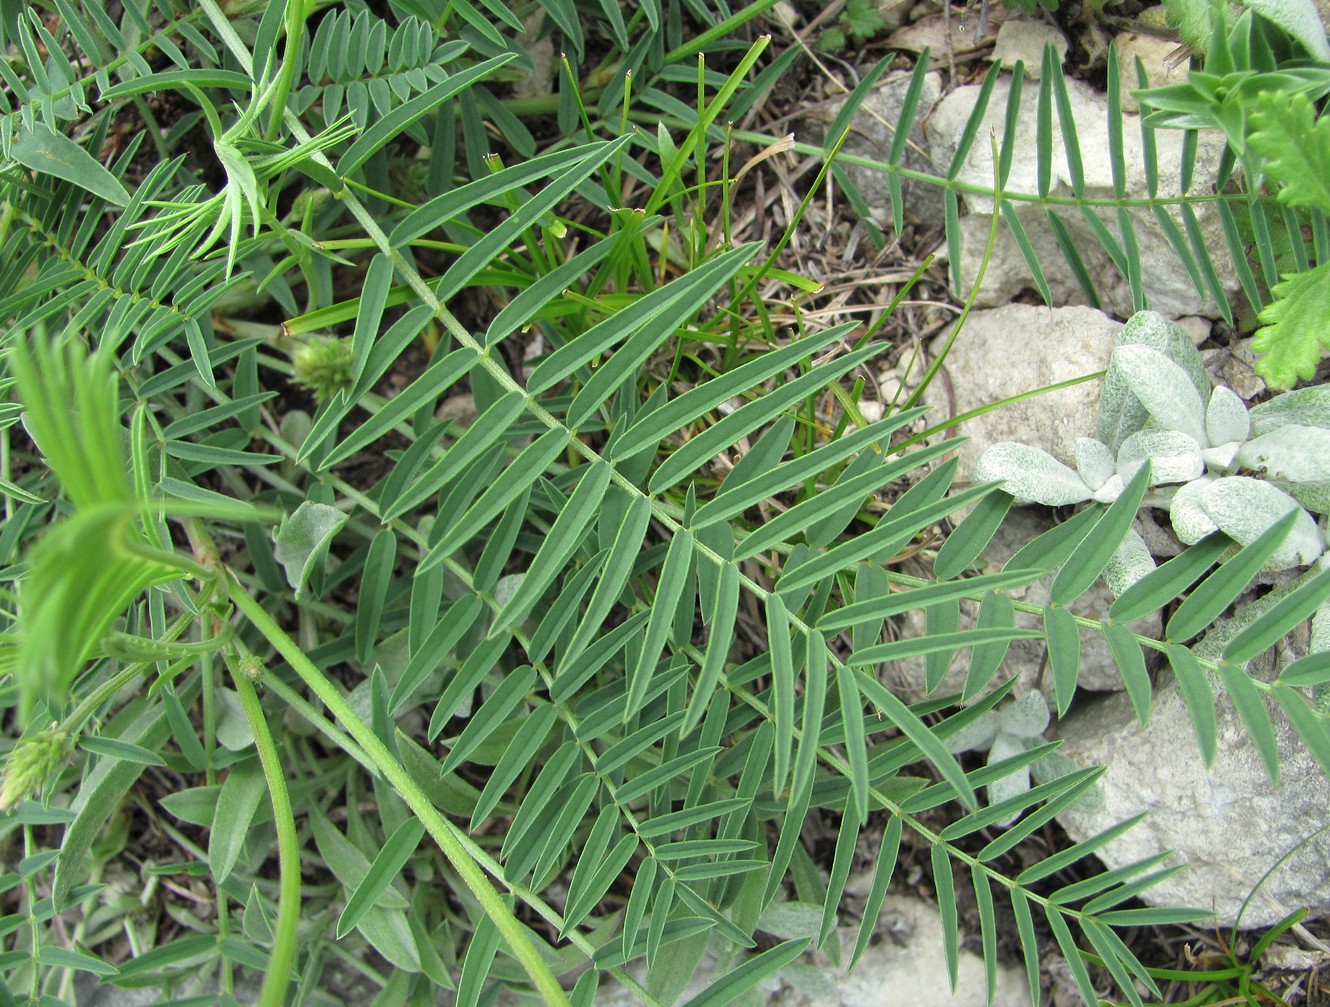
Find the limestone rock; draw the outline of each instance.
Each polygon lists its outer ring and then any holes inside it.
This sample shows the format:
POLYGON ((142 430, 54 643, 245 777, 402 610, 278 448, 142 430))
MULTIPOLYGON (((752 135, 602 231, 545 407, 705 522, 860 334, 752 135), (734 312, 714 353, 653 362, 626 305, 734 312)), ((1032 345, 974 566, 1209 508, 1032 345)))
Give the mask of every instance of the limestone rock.
MULTIPOLYGON (((872 1007, 888 1002, 899 1004, 935 1004, 944 1007, 983 1007, 986 1003, 986 981, 982 958, 970 951, 960 950, 956 993, 948 995, 946 981, 947 968, 943 950, 943 933, 937 908, 914 898, 888 895, 879 918, 879 931, 885 931, 883 938, 869 947, 851 975, 834 975, 835 991, 810 998, 788 987, 768 1003, 782 1007, 872 1007)), ((1028 984, 1022 969, 999 963, 994 1007, 1026 1007, 1029 1003, 1028 984)), ((844 946, 852 947, 856 927, 841 935, 844 946)))
POLYGON ((1119 70, 1121 105, 1125 112, 1138 112, 1139 104, 1131 92, 1140 88, 1135 59, 1140 58, 1145 68, 1150 88, 1185 82, 1188 76, 1189 60, 1185 58, 1174 60, 1173 56, 1178 48, 1178 42, 1165 38, 1125 31, 1115 36, 1119 70))
POLYGON ((1017 20, 1008 20, 1000 26, 996 42, 989 61, 1001 61, 1004 66, 1012 68, 1018 60, 1023 61, 1028 79, 1038 79, 1042 66, 1043 53, 1046 45, 1053 45, 1058 56, 1059 63, 1064 63, 1068 49, 1068 42, 1065 36, 1054 26, 1041 21, 1017 20))
MULTIPOLYGON (((1194 314, 1217 316, 1208 294, 1198 294, 1151 211, 1135 207, 1130 211, 1143 264, 1142 285, 1151 308, 1171 317, 1194 314)), ((1078 136, 1087 197, 1114 197, 1106 99, 1081 81, 1067 80, 1069 100, 1078 136)), ((1073 208, 1060 208, 1059 215, 1094 280, 1105 309, 1124 316, 1133 312, 1127 285, 1101 248, 1084 216, 1073 208)), ((1020 200, 1015 206, 1058 304, 1064 290, 1082 304, 1086 299, 1054 241, 1042 208, 1020 200)), ((1006 192, 1038 193, 1037 136, 1038 86, 1023 89, 1006 192)), ((948 166, 981 90, 973 85, 957 89, 939 102, 927 124, 933 164, 948 166)), ((983 307, 1009 303, 1020 290, 1035 285, 1015 243, 1008 238, 998 249, 975 303, 983 307)), ((962 231, 961 282, 964 292, 972 287, 988 234, 994 199, 981 193, 964 196, 969 212, 978 218, 962 231)), ((1182 131, 1162 129, 1155 132, 1160 196, 1178 195, 1183 142, 1182 131)), ((1233 271, 1226 268, 1226 245, 1218 215, 1208 206, 1195 207, 1205 245, 1214 253, 1227 297, 1239 290, 1233 271)), ((1145 194, 1147 190, 1138 117, 1125 115, 1122 130, 1128 194, 1145 194)), ((991 189, 994 179, 992 151, 989 143, 976 141, 958 175, 960 181, 991 189)), ((1194 176, 1198 181, 1212 178, 1226 143, 1221 134, 1204 130, 1199 137, 1194 176)), ((1060 125, 1054 116, 1051 195, 1066 197, 1072 194, 1060 125)), ((1011 80, 1005 76, 996 85, 977 134, 987 138, 991 127, 1001 132, 1011 80)), ((1110 233, 1119 238, 1115 213, 1100 211, 1099 219, 1110 233)), ((1175 223, 1182 228, 1180 215, 1174 214, 1175 223)))
MULTIPOLYGON (((933 424, 1014 395, 1105 369, 1122 325, 1096 310, 1081 306, 1051 308, 1014 304, 991 310, 972 312, 945 361, 946 380, 934 380, 923 399, 931 407, 929 422, 933 424)), ((981 452, 998 441, 1016 441, 1041 448, 1065 463, 1074 466, 1076 438, 1095 435, 1100 382, 1091 381, 1004 406, 960 424, 956 431, 970 439, 958 447, 962 474, 968 474, 981 452)), ((948 336, 943 334, 931 345, 937 355, 948 336)))
MULTIPOLYGON (((1222 695, 1217 702, 1218 753, 1214 769, 1205 769, 1182 697, 1172 680, 1156 689, 1149 725, 1141 729, 1124 694, 1105 697, 1072 712, 1059 726, 1063 753, 1081 766, 1100 765, 1108 768, 1098 785, 1104 798, 1101 808, 1069 810, 1058 817, 1073 840, 1080 841, 1142 811, 1150 812, 1148 819, 1099 851, 1100 858, 1110 870, 1169 849, 1188 867, 1143 894, 1149 904, 1214 908, 1221 926, 1230 926, 1257 881, 1293 846, 1330 821, 1330 783, 1277 707, 1272 712, 1281 763, 1280 784, 1272 787, 1258 755, 1230 702, 1222 695)), ((1330 913, 1330 833, 1324 833, 1299 850, 1271 875, 1242 918, 1243 927, 1270 925, 1294 909, 1307 905, 1314 917, 1330 913)))
MULTIPOLYGON (((770 1007, 877 1007, 881 1004, 936 1004, 942 1007, 986 1007, 986 979, 982 958, 966 949, 960 951, 956 994, 947 996, 943 933, 937 908, 916 898, 889 894, 879 914, 877 930, 880 938, 870 945, 856 967, 848 976, 822 959, 817 965, 801 959, 758 986, 757 996, 744 1002, 766 1003, 770 1007)), ((1028 1007, 1030 1001, 1024 969, 999 962, 994 1007, 1028 1007)), ((596 1007, 637 1007, 639 999, 609 978, 603 980, 595 1000, 596 1007)), ((691 999, 716 979, 716 960, 707 954, 680 999, 691 999)), ((837 931, 843 949, 853 948, 859 922, 854 919, 837 931)), ((635 962, 628 970, 641 980, 641 962, 635 962)))

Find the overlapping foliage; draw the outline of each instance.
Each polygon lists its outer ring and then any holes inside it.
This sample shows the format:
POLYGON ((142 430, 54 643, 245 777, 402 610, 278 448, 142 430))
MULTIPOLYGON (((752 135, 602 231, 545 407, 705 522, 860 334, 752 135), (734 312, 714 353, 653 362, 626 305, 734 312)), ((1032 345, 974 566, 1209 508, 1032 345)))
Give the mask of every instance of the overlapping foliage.
MULTIPOLYGON (((1193 918, 1195 911, 1122 907, 1153 880, 1150 863, 1049 892, 1037 883, 1107 844, 1125 825, 1007 873, 1002 860, 1095 781, 1096 769, 1074 772, 982 809, 974 791, 1048 754, 1044 744, 967 773, 946 743, 1007 696, 1000 663, 1011 639, 1045 639, 1062 709, 1076 688, 1080 621, 1067 610, 1108 564, 1145 487, 1135 480, 1102 516, 1090 511, 1034 541, 999 573, 968 575, 1009 502, 991 483, 950 493, 956 465, 904 436, 916 409, 866 422, 856 372, 888 349, 850 327, 777 329, 764 290, 814 285, 774 268, 775 250, 730 241, 727 122, 753 107, 799 54, 725 41, 767 8, 647 1, 626 14, 610 0, 593 17, 561 0, 538 7, 568 52, 553 112, 563 135, 529 150, 500 85, 526 59, 502 4, 396 2, 387 21, 364 7, 314 13, 300 4, 126 4, 117 21, 99 3, 56 0, 50 20, 5 7, 3 71, 21 106, 0 121, 5 154, 3 299, 8 369, 21 401, 4 412, 5 693, 11 751, 0 831, 25 857, 0 888, 24 895, 4 924, 20 941, 0 958, 11 994, 67 999, 75 971, 185 997, 200 980, 232 1003, 240 972, 265 973, 262 1003, 317 1002, 325 967, 353 968, 389 1002, 431 1002, 437 986, 473 1005, 499 982, 585 1005, 604 976, 652 1004, 674 1002, 707 952, 726 964, 692 1005, 733 1002, 813 949, 846 966, 865 952, 906 830, 929 847, 954 982, 960 937, 956 885, 973 885, 991 994, 1000 921, 1015 922, 1036 1000, 1040 988, 1036 916, 1050 929, 1087 1001, 1096 996, 1079 945, 1093 950, 1133 1003, 1155 983, 1112 927, 1193 918), (143 868, 149 882, 197 900, 136 917, 115 878, 127 793, 159 795, 138 808, 171 854, 143 868), (879 682, 882 663, 922 654, 935 677, 961 648, 972 651, 966 694, 908 707, 879 682), (841 957, 837 914, 862 841, 876 860, 854 947, 841 957), (963 507, 974 507, 923 581, 894 569, 921 534, 963 507), (1006 591, 1058 571, 1041 629, 1017 629, 1006 591), (87 608, 56 652, 42 649, 50 597, 87 608), (829 875, 820 873, 801 837, 814 820, 837 835, 829 875), (116 522, 100 523, 80 484, 117 486, 116 522), (928 636, 895 640, 891 618, 913 608, 928 612, 928 636), (984 600, 990 615, 977 630, 957 629, 960 599, 984 600), (456 314, 476 290, 493 300, 469 327, 456 314), (940 832, 922 816, 957 800, 962 808, 940 832), (297 382, 322 395, 312 417, 299 410, 297 382), (488 153, 496 133, 512 142, 511 165, 488 153), (680 79, 697 83, 692 109, 674 94, 680 79), (134 951, 107 961, 120 934, 134 951), (908 485, 887 507, 875 494, 908 485)), ((1144 647, 1166 648, 1180 675, 1201 669, 1181 638, 1163 645, 1104 623, 1127 677, 1145 675, 1144 647)), ((1191 584, 1172 581, 1150 598, 1161 606, 1191 584)))

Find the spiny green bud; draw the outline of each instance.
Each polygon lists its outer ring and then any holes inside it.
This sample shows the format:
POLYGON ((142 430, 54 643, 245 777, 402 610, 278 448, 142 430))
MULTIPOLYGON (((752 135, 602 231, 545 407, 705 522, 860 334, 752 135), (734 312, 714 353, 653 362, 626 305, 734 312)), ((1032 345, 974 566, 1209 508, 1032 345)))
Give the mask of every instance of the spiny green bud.
POLYGON ((291 218, 298 220, 304 220, 307 214, 311 215, 319 211, 333 198, 331 193, 326 187, 317 187, 304 190, 298 194, 292 205, 291 218))
POLYGON ((263 660, 253 655, 247 655, 239 660, 237 667, 239 672, 252 683, 259 683, 266 669, 263 660))
POLYGON ((302 343, 293 351, 291 356, 295 381, 311 390, 320 401, 330 398, 340 390, 348 389, 353 385, 354 353, 350 339, 331 337, 314 337, 302 343))
POLYGON ((21 740, 10 753, 4 765, 3 779, 0 783, 0 811, 9 811, 31 793, 41 791, 60 770, 72 751, 72 743, 68 733, 60 729, 55 722, 48 728, 31 737, 21 740))

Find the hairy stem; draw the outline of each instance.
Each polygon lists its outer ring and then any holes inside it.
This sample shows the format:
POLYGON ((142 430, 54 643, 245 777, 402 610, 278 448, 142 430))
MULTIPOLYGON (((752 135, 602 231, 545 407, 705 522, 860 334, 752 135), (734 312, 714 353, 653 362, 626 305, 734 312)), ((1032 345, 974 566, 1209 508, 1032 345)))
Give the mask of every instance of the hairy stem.
POLYGON ((256 1007, 282 1007, 293 969, 301 904, 300 852, 290 798, 285 782, 284 771, 258 697, 245 669, 229 664, 229 670, 253 736, 269 791, 277 833, 279 864, 279 891, 278 912, 269 964, 256 1007))

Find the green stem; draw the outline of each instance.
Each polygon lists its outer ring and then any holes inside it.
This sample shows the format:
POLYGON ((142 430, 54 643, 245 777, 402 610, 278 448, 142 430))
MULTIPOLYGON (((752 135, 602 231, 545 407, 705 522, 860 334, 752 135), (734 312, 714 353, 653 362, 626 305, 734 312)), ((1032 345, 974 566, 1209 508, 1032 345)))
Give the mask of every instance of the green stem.
POLYGON ((232 601, 349 732, 424 825, 454 869, 480 904, 546 1001, 551 1007, 571 1007, 567 996, 518 921, 492 886, 478 865, 453 835, 442 815, 378 737, 355 712, 333 684, 271 617, 258 602, 242 590, 231 591, 232 601))
POLYGON ((256 1007, 282 1007, 293 969, 301 904, 300 852, 290 798, 286 785, 282 766, 259 700, 251 681, 244 671, 230 666, 231 676, 253 735, 272 803, 277 834, 279 862, 279 891, 278 914, 269 964, 256 1007))
MULTIPOLYGON (((131 663, 93 689, 61 723, 61 729, 70 733, 79 732, 101 704, 110 697, 116 695, 123 687, 151 670, 155 666, 155 661, 131 663)), ((186 613, 175 621, 160 639, 164 642, 174 641, 194 623, 195 617, 190 613, 186 613)))
POLYGON ((299 49, 308 13, 306 0, 287 0, 285 24, 286 38, 277 89, 273 96, 268 126, 264 138, 271 141, 277 139, 286 110, 287 102, 293 83, 299 55, 299 49))

